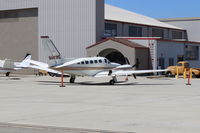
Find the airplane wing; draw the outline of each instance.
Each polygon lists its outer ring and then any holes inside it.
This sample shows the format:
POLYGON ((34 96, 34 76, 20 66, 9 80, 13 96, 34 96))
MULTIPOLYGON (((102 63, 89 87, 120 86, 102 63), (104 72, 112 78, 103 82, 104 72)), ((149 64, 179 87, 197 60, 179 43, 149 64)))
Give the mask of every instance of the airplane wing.
POLYGON ((163 72, 167 71, 167 69, 163 69, 165 70, 129 70, 125 71, 121 70, 122 71, 117 71, 113 72, 114 75, 121 76, 125 76, 135 74, 141 74, 150 73, 163 72))
POLYGON ((142 74, 149 73, 164 72, 168 70, 166 69, 162 70, 116 70, 111 73, 113 74, 109 74, 109 71, 105 71, 98 73, 95 75, 93 76, 96 77, 102 77, 117 76, 125 76, 135 74, 142 74))
MULTIPOLYGON (((61 75, 62 73, 59 71, 49 68, 49 65, 46 63, 41 62, 33 60, 30 60, 30 63, 34 65, 29 65, 29 68, 38 69, 38 70, 42 70, 55 74, 57 74, 61 75)), ((68 74, 64 74, 64 75, 68 76, 68 74)))
POLYGON ((43 67, 35 65, 29 65, 29 68, 38 69, 38 70, 42 70, 52 73, 57 74, 61 74, 61 72, 55 70, 45 67, 43 67))
POLYGON ((15 71, 23 69, 21 68, 14 68, 15 71))
POLYGON ((43 67, 48 67, 50 66, 46 63, 41 62, 33 60, 28 61, 32 64, 43 67))

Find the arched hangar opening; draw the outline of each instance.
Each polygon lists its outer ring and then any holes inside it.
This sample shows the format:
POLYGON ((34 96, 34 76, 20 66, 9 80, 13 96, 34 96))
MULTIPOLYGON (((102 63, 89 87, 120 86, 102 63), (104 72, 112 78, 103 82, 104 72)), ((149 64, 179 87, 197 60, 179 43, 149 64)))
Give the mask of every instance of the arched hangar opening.
POLYGON ((100 52, 99 55, 99 56, 104 57, 106 57, 109 61, 121 64, 124 65, 122 64, 127 64, 127 61, 125 60, 127 60, 125 56, 119 51, 115 49, 113 49, 109 48, 111 49, 106 49, 100 52))

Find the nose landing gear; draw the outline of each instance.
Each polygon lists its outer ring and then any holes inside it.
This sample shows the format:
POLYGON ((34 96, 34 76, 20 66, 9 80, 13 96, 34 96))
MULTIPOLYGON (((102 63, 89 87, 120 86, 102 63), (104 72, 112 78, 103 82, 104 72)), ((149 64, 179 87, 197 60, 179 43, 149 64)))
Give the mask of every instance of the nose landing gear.
POLYGON ((117 83, 117 79, 116 76, 111 77, 114 78, 110 80, 109 83, 111 85, 115 85, 113 84, 117 83))

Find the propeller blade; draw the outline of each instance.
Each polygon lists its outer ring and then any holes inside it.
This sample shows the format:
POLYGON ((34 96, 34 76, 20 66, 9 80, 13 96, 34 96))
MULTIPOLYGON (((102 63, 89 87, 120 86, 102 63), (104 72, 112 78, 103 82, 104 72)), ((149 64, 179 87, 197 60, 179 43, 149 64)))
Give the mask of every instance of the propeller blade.
POLYGON ((134 69, 135 67, 138 68, 140 64, 139 59, 137 59, 136 62, 137 63, 132 66, 134 69))
POLYGON ((135 74, 134 73, 133 76, 136 80, 137 78, 135 74))
POLYGON ((108 76, 111 76, 112 74, 112 70, 109 70, 108 76))
POLYGON ((125 58, 126 64, 129 64, 130 66, 130 63, 127 57, 125 58))
POLYGON ((134 68, 138 65, 136 64, 131 67, 134 68))

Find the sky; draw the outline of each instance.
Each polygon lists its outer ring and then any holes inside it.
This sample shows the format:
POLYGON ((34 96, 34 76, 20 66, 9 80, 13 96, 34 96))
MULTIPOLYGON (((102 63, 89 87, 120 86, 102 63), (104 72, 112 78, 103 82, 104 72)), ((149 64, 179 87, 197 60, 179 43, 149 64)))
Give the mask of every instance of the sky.
POLYGON ((136 13, 143 14, 143 15, 155 18, 172 18, 191 17, 200 17, 200 0, 105 0, 105 1, 107 4, 116 6, 127 10, 132 11, 136 13))

